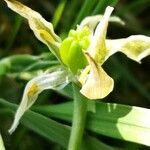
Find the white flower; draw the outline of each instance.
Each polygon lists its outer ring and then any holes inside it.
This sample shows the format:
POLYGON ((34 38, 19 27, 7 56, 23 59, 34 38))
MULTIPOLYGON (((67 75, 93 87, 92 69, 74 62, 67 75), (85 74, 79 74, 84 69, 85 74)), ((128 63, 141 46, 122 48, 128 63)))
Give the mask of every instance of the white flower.
POLYGON ((82 85, 81 93, 90 99, 100 99, 105 97, 112 91, 114 86, 114 82, 112 78, 108 76, 101 66, 110 56, 117 52, 122 52, 128 56, 130 58, 138 62, 140 62, 142 58, 147 57, 150 53, 150 37, 149 37, 142 35, 134 35, 127 38, 121 39, 110 40, 106 39, 107 28, 109 20, 109 18, 113 10, 113 8, 109 6, 108 6, 105 11, 104 15, 95 29, 95 27, 98 21, 96 17, 95 16, 86 18, 81 22, 81 26, 82 28, 85 26, 89 26, 90 30, 93 32, 90 45, 86 53, 86 56, 88 60, 89 64, 90 65, 83 70, 79 79, 82 85))
MULTIPOLYGON (((115 21, 124 24, 118 17, 110 17, 113 10, 113 7, 108 6, 103 16, 99 15, 85 18, 77 28, 76 33, 78 38, 72 37, 64 42, 73 42, 73 46, 72 50, 78 50, 76 51, 70 51, 71 59, 64 49, 69 47, 67 44, 62 45, 61 38, 56 35, 53 29, 52 24, 48 22, 38 13, 17 1, 13 0, 5 0, 9 7, 16 12, 27 19, 30 27, 33 31, 36 37, 45 44, 47 45, 52 52, 58 59, 62 64, 69 68, 70 71, 71 66, 74 73, 76 73, 79 65, 81 70, 85 65, 79 76, 75 74, 75 76, 82 86, 80 91, 82 94, 90 99, 101 99, 105 97, 112 91, 114 86, 114 82, 112 78, 103 70, 102 65, 110 56, 117 52, 122 52, 135 61, 140 62, 142 58, 147 57, 150 53, 150 38, 146 36, 142 35, 136 35, 128 37, 129 38, 110 40, 106 38, 108 23, 110 21, 115 21), (71 58, 78 59, 78 62, 75 60, 71 58), (83 61, 79 58, 85 59, 83 61), (79 64, 84 62, 86 64, 79 64), (83 36, 85 31, 85 37, 83 36), (83 38, 80 42, 80 38, 83 38), (88 41, 90 38, 90 42, 88 41), (63 49, 63 51, 60 50, 63 49)), ((64 87, 68 82, 72 80, 69 73, 64 68, 47 74, 43 74, 30 80, 25 88, 22 100, 16 113, 14 121, 9 131, 11 133, 15 130, 18 124, 20 119, 27 109, 31 107, 36 100, 38 96, 43 90, 48 89, 59 89, 64 87)))

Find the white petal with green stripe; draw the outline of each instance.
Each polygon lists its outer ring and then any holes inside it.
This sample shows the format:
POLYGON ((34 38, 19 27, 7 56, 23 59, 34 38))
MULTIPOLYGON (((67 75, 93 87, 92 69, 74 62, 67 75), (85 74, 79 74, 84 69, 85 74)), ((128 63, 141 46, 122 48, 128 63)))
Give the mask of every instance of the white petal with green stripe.
POLYGON ((4 144, 3 141, 1 134, 0 135, 0 150, 5 150, 4 144))
MULTIPOLYGON (((89 16, 83 19, 81 23, 80 24, 80 28, 84 28, 85 26, 90 27, 88 28, 92 31, 94 31, 95 28, 102 19, 103 17, 103 15, 95 15, 93 16, 89 16)), ((125 22, 120 18, 116 16, 110 16, 109 21, 110 22, 114 22, 118 23, 122 25, 125 25, 125 22)))
POLYGON ((21 117, 22 117, 26 110, 28 110, 33 104, 37 99, 39 94, 44 90, 48 89, 52 89, 57 90, 61 89, 69 83, 69 78, 68 78, 66 70, 58 70, 56 71, 51 73, 45 74, 43 74, 34 78, 28 82, 25 88, 24 92, 23 97, 15 115, 15 118, 13 123, 10 129, 9 128, 9 133, 15 132, 14 131, 18 125, 21 117))
POLYGON ((147 56, 150 55, 150 37, 142 35, 133 35, 129 37, 128 38, 112 40, 107 40, 106 42, 107 48, 109 52, 109 56, 108 54, 107 58, 113 54, 117 52, 121 52, 125 54, 131 59, 136 60, 134 61, 140 62, 141 60, 142 59, 147 56))
POLYGON ((42 42, 47 45, 54 54, 58 57, 59 55, 58 49, 59 45, 59 41, 60 43, 61 41, 60 37, 55 34, 53 27, 53 25, 45 20, 40 14, 26 6, 19 2, 14 0, 5 0, 8 5, 8 7, 28 20, 29 24, 30 27, 33 31, 36 37, 42 42))
POLYGON ((91 43, 88 49, 88 51, 90 55, 96 62, 101 64, 103 63, 106 56, 108 52, 106 46, 105 39, 106 41, 107 25, 108 27, 109 18, 113 10, 113 7, 108 6, 105 11, 104 15, 100 22, 96 28, 94 34, 92 38, 91 43))
POLYGON ((105 97, 112 91, 114 86, 114 82, 112 78, 106 74, 106 73, 102 68, 100 65, 96 64, 96 63, 89 54, 86 54, 88 61, 90 65, 90 68, 85 68, 82 73, 79 80, 82 84, 82 87, 80 91, 82 94, 90 99, 101 99, 105 97), (88 73, 88 69, 90 70, 88 73))

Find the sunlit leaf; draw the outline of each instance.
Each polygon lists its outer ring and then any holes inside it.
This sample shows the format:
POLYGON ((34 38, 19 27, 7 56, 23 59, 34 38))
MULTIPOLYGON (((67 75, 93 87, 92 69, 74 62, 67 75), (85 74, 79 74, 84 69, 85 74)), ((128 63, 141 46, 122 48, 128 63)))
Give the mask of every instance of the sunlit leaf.
MULTIPOLYGON (((66 149, 68 145, 68 142, 70 134, 70 127, 55 121, 45 116, 30 110, 28 111, 27 111, 21 121, 21 125, 22 124, 29 129, 33 131, 41 136, 62 146, 62 147, 66 149)), ((109 146, 95 138, 91 136, 85 134, 83 140, 81 147, 81 150, 97 150, 101 149, 114 150, 114 148, 109 146)), ((17 105, 10 103, 7 101, 3 99, 0 99, 0 106, 2 105, 5 110, 5 115, 12 114, 12 112, 14 113, 17 108, 17 105)), ((2 150, 4 150, 3 148, 2 150)), ((72 110, 72 107, 71 108, 72 110)))
MULTIPOLYGON (((87 129, 96 133, 115 138, 127 141, 129 141, 150 146, 150 140, 149 142, 150 136, 150 118, 149 120, 150 113, 150 109, 143 108, 139 107, 124 105, 118 104, 97 102, 96 105, 96 112, 94 113, 88 113, 87 119, 86 126, 87 129)), ((72 118, 73 110, 73 104, 72 102, 68 102, 66 103, 50 106, 38 106, 34 108, 34 110, 48 116, 64 120, 70 122, 71 122, 72 118)))

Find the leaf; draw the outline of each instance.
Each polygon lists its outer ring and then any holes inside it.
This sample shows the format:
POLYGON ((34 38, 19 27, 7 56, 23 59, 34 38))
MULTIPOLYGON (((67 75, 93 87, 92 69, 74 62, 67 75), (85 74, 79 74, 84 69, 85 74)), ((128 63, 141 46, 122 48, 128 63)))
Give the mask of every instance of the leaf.
POLYGON ((52 53, 56 55, 57 57, 59 56, 58 47, 58 43, 62 41, 61 40, 55 33, 53 27, 53 25, 45 20, 40 14, 26 6, 17 1, 13 0, 5 0, 8 5, 8 7, 12 9, 14 11, 22 16, 27 19, 30 27, 33 31, 35 35, 39 40, 45 44, 51 49, 52 53))
POLYGON ((1 134, 0 135, 0 150, 5 150, 4 143, 3 145, 3 140, 1 134))
MULTIPOLYGON (((71 128, 70 127, 57 122, 38 113, 31 111, 28 110, 25 114, 23 118, 21 120, 21 124, 22 124, 31 130, 45 138, 56 143, 60 144, 63 148, 67 149, 70 132, 71 128)), ((81 150, 97 150, 102 149, 109 150, 113 150, 113 148, 105 144, 93 137, 85 134, 82 144, 81 150)), ((6 101, 7 100, 0 99, 0 106, 6 107, 5 109, 4 107, 5 114, 5 116, 7 112, 7 115, 13 112, 14 113, 17 108, 17 105, 15 105, 6 101)))
POLYGON ((141 60, 142 59, 147 56, 150 55, 150 37, 142 35, 134 35, 129 37, 128 38, 112 40, 106 40, 107 45, 106 43, 108 50, 109 48, 109 55, 108 57, 117 52, 121 52, 125 54, 131 59, 136 60, 134 61, 140 62, 141 60))
MULTIPOLYGON (((70 136, 70 131, 69 127, 68 127, 57 122, 40 114, 28 110, 25 114, 23 118, 21 120, 21 124, 25 125, 25 126, 31 130, 32 130, 36 133, 37 133, 42 136, 51 141, 55 142, 59 144, 63 147, 66 148, 68 144, 69 134, 70 136)), ((9 108, 9 115, 11 112, 11 114, 15 112, 17 108, 17 105, 10 103, 3 99, 0 99, 0 106, 6 107, 8 111, 9 108)))
MULTIPOLYGON (((103 71, 102 67, 97 64, 96 63, 88 53, 86 55, 90 65, 90 73, 87 75, 86 73, 84 77, 82 77, 82 82, 80 78, 79 80, 82 84, 82 87, 80 91, 82 94, 90 99, 101 99, 105 97, 112 91, 114 86, 114 82, 112 78, 108 76, 104 70, 103 71)), ((81 72, 81 76, 83 75, 81 72)))
POLYGON ((57 92, 70 100, 71 99, 73 99, 73 93, 72 86, 73 85, 69 84, 67 86, 62 89, 58 91, 57 92))
POLYGON ((120 150, 118 149, 113 147, 105 144, 101 142, 99 142, 99 140, 94 137, 88 136, 87 135, 86 139, 84 139, 86 145, 85 148, 86 146, 88 150, 101 150, 99 149, 106 150, 120 150))
POLYGON ((73 28, 78 24, 79 24, 82 19, 89 14, 89 13, 92 9, 96 3, 96 0, 93 0, 91 3, 91 0, 85 0, 87 1, 83 1, 81 9, 79 11, 79 13, 78 13, 76 18, 72 26, 73 28))
POLYGON ((110 0, 108 1, 104 0, 100 0, 102 1, 98 1, 98 3, 97 3, 95 8, 92 13, 92 15, 99 14, 99 13, 103 13, 103 12, 107 6, 111 6, 115 7, 115 6, 118 2, 118 0, 110 0))
POLYGON ((5 75, 6 73, 13 72, 19 72, 21 71, 26 67, 36 62, 37 60, 38 62, 38 58, 36 56, 32 56, 27 54, 23 55, 19 55, 11 56, 4 58, 0 60, 0 75, 5 75))
POLYGON ((22 116, 25 112, 27 110, 31 107, 38 97, 38 96, 43 90, 48 89, 60 89, 64 87, 64 86, 68 84, 67 79, 67 72, 64 70, 58 70, 56 71, 51 73, 45 74, 43 74, 34 78, 28 82, 25 88, 22 100, 19 106, 15 115, 15 118, 13 123, 10 129, 9 128, 9 133, 11 133, 15 130, 19 123, 19 121, 22 116))
POLYGON ((51 53, 47 52, 49 53, 44 53, 40 55, 37 56, 25 54, 14 55, 6 57, 0 60, 0 75, 10 74, 15 73, 22 73, 24 71, 35 71, 42 69, 46 69, 50 67, 59 63, 58 61, 53 58, 52 57, 51 53))
MULTIPOLYGON (((25 126, 39 134, 44 137, 50 140, 59 144, 63 147, 67 149, 70 133, 70 127, 68 126, 66 126, 44 116, 34 112, 30 111, 25 115, 25 116, 22 121, 22 122, 25 126)), ((99 148, 105 148, 106 150, 110 150, 114 149, 101 142, 90 136, 86 137, 82 143, 81 150, 99 150, 99 148), (95 148, 96 143, 98 146, 100 146, 95 148), (92 143, 93 143, 93 145, 89 144, 92 143), (86 144, 86 145, 84 144, 85 142, 86 144), (91 149, 88 148, 90 147, 91 149), (95 146, 94 144, 95 142, 95 146)))
POLYGON ((7 54, 8 56, 8 50, 11 50, 9 49, 13 47, 12 46, 14 43, 16 37, 18 33, 20 28, 23 21, 22 17, 21 17, 17 15, 16 15, 14 19, 13 26, 12 25, 12 30, 9 34, 7 38, 7 45, 5 49, 5 51, 7 54))
POLYGON ((55 11, 52 22, 54 26, 55 29, 58 24, 60 20, 65 7, 67 1, 65 0, 61 0, 61 1, 58 5, 55 11))
MULTIPOLYGON (((104 103, 97 102, 96 105, 96 113, 88 113, 87 119, 86 126, 87 129, 96 133, 115 138, 123 140, 137 143, 145 145, 150 146, 150 140, 149 142, 150 136, 150 118, 149 120, 150 113, 150 109, 143 108, 132 106, 116 104, 104 103)), ((59 119, 65 120, 66 121, 71 122, 72 115, 73 109, 73 104, 72 102, 68 102, 66 103, 50 106, 42 106, 34 107, 34 110, 47 116, 53 117, 59 119)))

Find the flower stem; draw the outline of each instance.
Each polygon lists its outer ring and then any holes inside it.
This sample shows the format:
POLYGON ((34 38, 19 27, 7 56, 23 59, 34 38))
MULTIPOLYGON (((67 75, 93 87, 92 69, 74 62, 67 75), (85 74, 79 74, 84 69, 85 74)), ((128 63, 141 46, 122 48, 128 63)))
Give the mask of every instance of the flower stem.
POLYGON ((82 139, 84 131, 85 123, 86 119, 87 107, 87 99, 79 93, 79 88, 74 84, 73 83, 74 95, 74 108, 73 117, 72 126, 71 135, 69 141, 68 150, 79 150, 81 146, 82 139))

